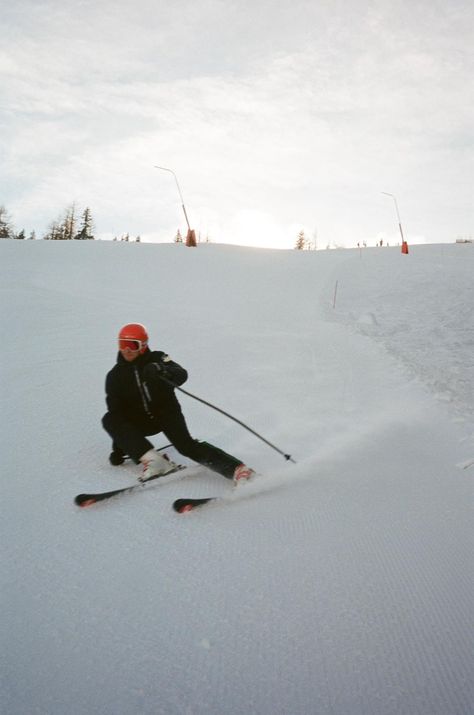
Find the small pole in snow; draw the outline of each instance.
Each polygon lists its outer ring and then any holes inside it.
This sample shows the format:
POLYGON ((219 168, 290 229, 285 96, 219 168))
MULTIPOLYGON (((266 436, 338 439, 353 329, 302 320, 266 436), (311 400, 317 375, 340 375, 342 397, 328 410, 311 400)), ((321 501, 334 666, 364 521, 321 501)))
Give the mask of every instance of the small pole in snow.
POLYGON ((336 280, 334 293, 333 304, 333 309, 335 309, 336 303, 337 292, 338 286, 338 280, 336 280))

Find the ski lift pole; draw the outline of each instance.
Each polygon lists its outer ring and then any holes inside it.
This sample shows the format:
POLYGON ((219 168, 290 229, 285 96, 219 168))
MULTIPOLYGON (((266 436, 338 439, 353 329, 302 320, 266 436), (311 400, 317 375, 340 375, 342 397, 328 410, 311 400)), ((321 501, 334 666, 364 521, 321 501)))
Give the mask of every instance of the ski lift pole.
POLYGON ((181 201, 183 211, 189 231, 191 231, 191 229, 187 214, 184 203, 184 201, 180 187, 178 182, 177 177, 174 171, 168 168, 154 165, 154 168, 170 172, 173 176, 175 180, 177 188, 181 201))
POLYGON ((388 192, 382 191, 382 194, 386 195, 392 198, 394 202, 397 216, 399 229, 402 241, 402 252, 408 253, 408 245, 405 239, 403 232, 400 215, 398 205, 396 198, 393 194, 388 192))

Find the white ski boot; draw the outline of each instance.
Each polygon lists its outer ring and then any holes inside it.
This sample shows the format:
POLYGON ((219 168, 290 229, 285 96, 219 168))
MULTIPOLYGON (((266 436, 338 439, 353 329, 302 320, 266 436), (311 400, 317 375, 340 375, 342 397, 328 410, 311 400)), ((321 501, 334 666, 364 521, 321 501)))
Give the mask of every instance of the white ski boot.
POLYGON ((152 449, 145 453, 140 459, 140 461, 143 465, 143 473, 138 478, 139 482, 144 482, 153 477, 163 476, 178 469, 178 465, 164 456, 152 449))

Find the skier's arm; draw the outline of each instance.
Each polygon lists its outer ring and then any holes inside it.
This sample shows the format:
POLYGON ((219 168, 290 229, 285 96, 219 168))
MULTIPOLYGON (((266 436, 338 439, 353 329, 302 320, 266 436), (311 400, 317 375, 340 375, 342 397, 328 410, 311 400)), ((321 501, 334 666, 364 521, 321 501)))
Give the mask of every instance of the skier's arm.
POLYGON ((125 413, 123 406, 117 391, 114 386, 114 381, 111 375, 107 375, 105 387, 107 408, 110 413, 121 414, 125 413))
POLYGON ((153 356, 154 357, 153 361, 147 364, 144 370, 144 376, 147 380, 152 381, 163 377, 165 382, 167 380, 177 386, 180 386, 187 380, 188 376, 187 372, 184 368, 174 361, 166 354, 162 352, 156 351, 153 356))

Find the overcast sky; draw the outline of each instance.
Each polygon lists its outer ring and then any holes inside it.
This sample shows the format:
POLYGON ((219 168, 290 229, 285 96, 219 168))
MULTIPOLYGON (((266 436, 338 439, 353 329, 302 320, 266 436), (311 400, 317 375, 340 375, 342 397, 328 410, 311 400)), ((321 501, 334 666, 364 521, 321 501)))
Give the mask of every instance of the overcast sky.
POLYGON ((396 195, 405 236, 412 242, 452 241, 459 236, 474 235, 473 187, 474 147, 474 3, 470 0, 310 0, 15 0, 0 0, 1 46, 0 204, 5 204, 16 228, 43 234, 73 201, 79 209, 91 207, 98 237, 108 238, 128 232, 147 241, 168 241, 187 228, 173 175, 153 168, 156 163, 176 171, 192 227, 212 241, 292 248, 301 229, 321 247, 399 239, 395 203, 381 191, 396 195))

